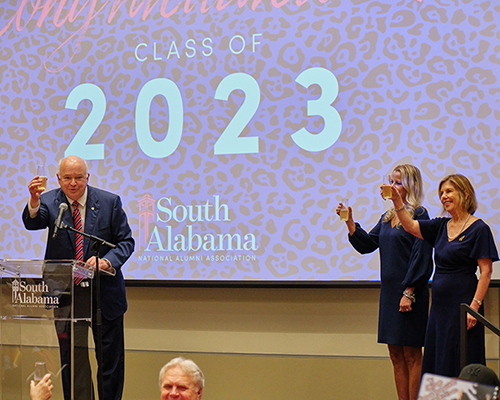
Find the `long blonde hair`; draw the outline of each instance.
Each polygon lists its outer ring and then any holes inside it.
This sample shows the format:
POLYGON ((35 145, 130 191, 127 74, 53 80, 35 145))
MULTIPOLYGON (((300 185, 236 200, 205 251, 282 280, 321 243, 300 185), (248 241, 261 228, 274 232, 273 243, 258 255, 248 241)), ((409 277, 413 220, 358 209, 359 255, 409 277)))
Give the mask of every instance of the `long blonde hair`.
MULTIPOLYGON (((394 168, 393 172, 399 172, 401 175, 401 183, 406 192, 406 200, 405 207, 413 218, 416 209, 422 205, 424 195, 423 190, 423 183, 420 171, 417 167, 409 164, 402 164, 404 165, 399 165, 394 168)), ((396 212, 393 205, 386 213, 383 222, 390 222, 395 215, 396 217, 396 212)), ((401 224, 399 221, 398 226, 401 224)))

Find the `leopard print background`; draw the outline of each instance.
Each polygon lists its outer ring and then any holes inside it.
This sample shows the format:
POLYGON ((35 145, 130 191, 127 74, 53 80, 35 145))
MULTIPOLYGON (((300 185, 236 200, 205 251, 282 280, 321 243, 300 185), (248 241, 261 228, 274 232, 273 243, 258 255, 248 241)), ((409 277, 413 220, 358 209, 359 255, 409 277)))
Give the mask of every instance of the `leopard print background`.
POLYGON ((379 197, 380 178, 398 164, 411 163, 419 167, 425 182, 425 205, 433 217, 440 211, 436 185, 444 175, 457 172, 468 176, 475 188, 480 205, 477 214, 491 225, 497 241, 500 224, 500 173, 499 152, 500 88, 496 77, 500 68, 500 6, 496 1, 456 0, 350 0, 198 0, 143 2, 121 1, 73 2, 24 2, 13 0, 0 3, 0 159, 0 258, 43 258, 47 233, 26 231, 20 217, 28 197, 27 185, 41 162, 47 166, 50 188, 57 188, 56 167, 68 150, 89 160, 92 185, 120 194, 137 242, 135 254, 122 269, 127 279, 193 280, 379 280, 378 252, 361 257, 348 243, 346 227, 334 212, 340 198, 349 197, 355 220, 367 229, 373 227, 389 204, 379 197), (247 116, 241 138, 259 138, 256 153, 251 139, 240 154, 215 154, 216 145, 231 121, 240 121, 247 116), (300 148, 291 135, 302 128, 335 142, 319 152, 300 148), (314 112, 308 102, 335 91, 335 84, 322 75, 337 77, 338 93, 321 112, 314 112), (324 112, 339 113, 342 123, 337 140, 335 129, 325 130, 324 112), (296 78, 311 68, 320 83, 305 87, 296 78), (233 73, 227 100, 216 93, 233 73), (74 110, 65 106, 70 95, 79 97, 74 110), (250 98, 257 101, 256 111, 243 111, 250 98), (181 132, 180 143, 169 151, 167 143, 176 143, 175 132, 181 132), (95 127, 84 126, 101 111, 95 127), (218 235, 232 235, 231 246, 218 235), (156 91, 167 94, 140 98, 156 91), (145 104, 150 113, 139 110, 145 104))

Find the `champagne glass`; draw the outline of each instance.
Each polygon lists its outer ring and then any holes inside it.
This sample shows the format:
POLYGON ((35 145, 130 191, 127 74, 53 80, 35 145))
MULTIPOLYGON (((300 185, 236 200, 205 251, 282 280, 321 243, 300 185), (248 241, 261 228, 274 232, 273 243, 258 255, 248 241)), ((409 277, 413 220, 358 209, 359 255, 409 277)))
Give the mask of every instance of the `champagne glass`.
POLYGON ((392 187, 391 189, 392 181, 392 175, 390 174, 386 175, 384 175, 382 190, 382 195, 384 199, 391 199, 392 197, 392 187))
POLYGON ((348 209, 349 205, 349 199, 347 198, 343 198, 341 199, 342 207, 340 211, 340 220, 343 221, 347 221, 348 219, 348 213, 349 213, 348 209))
POLYGON ((37 174, 42 180, 41 186, 40 184, 38 188, 40 190, 46 190, 47 188, 47 177, 45 167, 43 164, 39 164, 37 168, 37 174))
POLYGON ((34 380, 37 385, 43 378, 47 373, 47 371, 46 364, 43 362, 37 362, 35 363, 34 376, 34 380))

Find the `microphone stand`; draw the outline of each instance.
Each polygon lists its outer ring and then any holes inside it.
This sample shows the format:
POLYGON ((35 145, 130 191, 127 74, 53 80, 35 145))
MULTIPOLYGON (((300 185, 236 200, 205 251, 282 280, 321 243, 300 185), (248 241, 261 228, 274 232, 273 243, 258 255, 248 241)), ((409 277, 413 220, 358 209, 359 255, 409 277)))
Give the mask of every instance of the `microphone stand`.
POLYGON ((115 245, 100 238, 75 229, 75 228, 69 226, 62 221, 58 229, 67 229, 76 233, 78 233, 92 240, 92 250, 94 251, 96 262, 96 273, 95 277, 96 285, 96 333, 97 339, 95 344, 96 346, 96 355, 98 367, 97 379, 98 381, 98 392, 100 400, 104 400, 103 387, 103 375, 102 367, 103 369, 102 358, 102 321, 101 310, 100 287, 99 255, 100 245, 105 245, 111 248, 115 248, 115 245))

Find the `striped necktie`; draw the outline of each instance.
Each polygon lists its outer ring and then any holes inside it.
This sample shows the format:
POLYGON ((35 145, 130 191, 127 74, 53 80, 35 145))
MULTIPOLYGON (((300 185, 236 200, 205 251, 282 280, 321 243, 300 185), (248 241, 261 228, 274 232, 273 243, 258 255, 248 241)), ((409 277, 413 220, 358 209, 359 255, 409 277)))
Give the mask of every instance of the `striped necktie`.
MULTIPOLYGON (((75 259, 78 261, 83 261, 83 235, 79 233, 75 233, 75 242, 76 254, 75 259)), ((79 208, 79 203, 76 201, 72 204, 74 208, 73 211, 73 216, 75 230, 82 231, 82 222, 80 213, 79 208)))
MULTIPOLYGON (((79 233, 75 233, 75 244, 76 252, 75 259, 78 261, 83 261, 83 235, 79 233)), ((76 201, 72 203, 73 209, 73 214, 74 226, 77 231, 82 231, 82 224, 81 215, 78 207, 79 203, 76 201)), ((74 282, 76 286, 83 280, 83 276, 79 275, 74 276, 74 282)))

